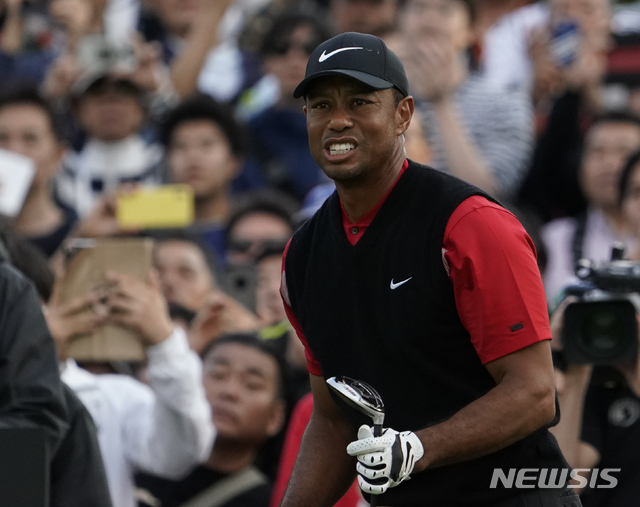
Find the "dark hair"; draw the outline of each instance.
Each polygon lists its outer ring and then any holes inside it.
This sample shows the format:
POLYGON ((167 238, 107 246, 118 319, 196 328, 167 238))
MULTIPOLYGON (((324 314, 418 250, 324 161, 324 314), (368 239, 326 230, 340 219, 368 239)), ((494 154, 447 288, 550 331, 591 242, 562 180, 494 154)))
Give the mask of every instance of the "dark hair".
POLYGON ((289 225, 292 231, 295 230, 294 214, 298 211, 299 206, 291 197, 276 190, 269 189, 248 193, 237 201, 229 217, 225 230, 225 241, 228 243, 231 238, 231 232, 237 223, 246 217, 254 214, 263 213, 273 215, 279 218, 289 225))
POLYGON ((257 333, 227 333, 208 343, 201 353, 202 362, 205 363, 210 354, 219 346, 226 344, 239 344, 244 346, 253 348, 272 358, 276 363, 278 368, 277 379, 277 398, 285 403, 287 402, 286 383, 288 368, 285 360, 282 354, 272 345, 267 341, 260 339, 257 333))
POLYGON ((159 129, 159 139, 165 147, 170 147, 173 135, 177 127, 183 123, 201 120, 207 120, 217 125, 223 132, 228 141, 234 155, 241 157, 246 153, 247 149, 245 141, 247 137, 243 131, 243 127, 237 122, 230 107, 225 104, 218 102, 209 96, 202 94, 196 94, 185 100, 179 104, 167 114, 159 129))
POLYGON ((273 54, 277 54, 280 46, 283 40, 287 40, 295 29, 303 25, 307 25, 312 27, 314 47, 329 39, 333 36, 333 31, 328 22, 324 13, 318 9, 313 9, 307 6, 307 8, 300 7, 292 11, 288 11, 281 14, 274 19, 270 28, 266 33, 262 41, 260 48, 260 55, 264 57, 273 54))
POLYGON ((53 289, 55 279, 45 256, 38 248, 31 244, 28 240, 17 233, 9 221, 6 217, 0 217, 0 240, 9 259, 5 260, 11 264, 35 285, 35 287, 41 299, 46 302, 50 299, 53 289))
POLYGON ((58 142, 62 142, 64 139, 62 124, 60 119, 49 102, 39 94, 36 87, 30 84, 14 83, 8 86, 4 86, 3 90, 0 94, 0 110, 6 107, 25 105, 29 105, 38 108, 47 116, 51 131, 58 142))
POLYGON ((589 130, 595 126, 600 124, 611 123, 630 123, 640 128, 640 116, 629 111, 609 111, 599 115, 593 120, 589 126, 589 130))
POLYGON ((405 96, 404 93, 399 90, 395 88, 391 88, 393 95, 396 108, 405 96))
POLYGON ((621 208, 628 192, 631 178, 635 169, 637 168, 640 163, 640 150, 638 150, 630 155, 625 163, 620 175, 618 187, 618 203, 621 208))
POLYGON ((215 282, 219 270, 218 261, 215 253, 199 236, 184 229, 159 229, 151 231, 145 231, 144 236, 154 239, 157 245, 170 241, 183 242, 190 243, 200 250, 208 267, 213 281, 215 282))

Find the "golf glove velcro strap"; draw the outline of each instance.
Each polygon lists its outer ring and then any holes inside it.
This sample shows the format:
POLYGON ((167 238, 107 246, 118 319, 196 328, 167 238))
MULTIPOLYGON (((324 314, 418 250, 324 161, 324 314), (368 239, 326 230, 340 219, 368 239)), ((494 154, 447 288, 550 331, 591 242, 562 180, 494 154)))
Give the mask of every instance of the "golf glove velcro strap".
POLYGON ((358 439, 347 446, 348 455, 357 457, 358 482, 362 491, 372 494, 383 494, 389 487, 394 487, 409 478, 415 464, 424 454, 422 443, 415 433, 407 431, 401 433, 389 428, 384 430, 381 437, 373 437, 373 428, 366 425, 359 427, 358 439))

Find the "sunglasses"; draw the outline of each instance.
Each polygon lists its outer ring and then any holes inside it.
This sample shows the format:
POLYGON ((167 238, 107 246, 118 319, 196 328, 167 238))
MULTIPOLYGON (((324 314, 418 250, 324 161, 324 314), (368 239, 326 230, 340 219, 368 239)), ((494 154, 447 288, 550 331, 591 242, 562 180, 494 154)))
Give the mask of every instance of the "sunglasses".
POLYGON ((282 56, 286 54, 295 49, 303 52, 307 55, 310 55, 313 51, 320 43, 319 41, 313 40, 307 42, 303 44, 295 43, 291 41, 282 40, 274 43, 271 49, 271 53, 282 56))
POLYGON ((233 238, 229 240, 228 247, 229 251, 240 253, 247 253, 253 246, 260 246, 260 253, 271 251, 282 251, 286 245, 287 241, 285 240, 267 240, 261 241, 241 240, 233 238))

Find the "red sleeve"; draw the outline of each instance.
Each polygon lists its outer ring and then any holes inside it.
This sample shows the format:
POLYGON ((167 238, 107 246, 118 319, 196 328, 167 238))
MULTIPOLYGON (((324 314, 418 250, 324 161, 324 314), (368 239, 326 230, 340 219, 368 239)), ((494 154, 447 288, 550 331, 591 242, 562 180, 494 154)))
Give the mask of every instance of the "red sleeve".
POLYGON ((457 308, 461 319, 483 364, 507 355, 539 341, 551 339, 545 294, 536 260, 535 248, 532 241, 519 222, 510 212, 480 196, 474 196, 464 201, 451 215, 446 228, 443 243, 443 260, 452 280, 457 308))
POLYGON ((281 282, 280 293, 284 306, 286 314, 298 337, 304 346, 307 363, 307 368, 310 374, 321 376, 322 374, 319 362, 317 361, 309 347, 299 322, 292 309, 290 303, 286 281, 285 264, 286 256, 291 242, 291 238, 284 249, 281 271, 281 282))

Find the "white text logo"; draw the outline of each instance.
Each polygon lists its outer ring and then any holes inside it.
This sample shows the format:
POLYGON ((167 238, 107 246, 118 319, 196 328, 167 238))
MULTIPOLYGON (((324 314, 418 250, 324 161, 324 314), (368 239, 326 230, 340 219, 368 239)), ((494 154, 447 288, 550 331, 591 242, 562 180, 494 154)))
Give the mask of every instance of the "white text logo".
POLYGON ((592 470, 588 469, 550 469, 524 468, 519 470, 512 468, 506 473, 501 469, 494 469, 490 486, 493 490, 498 487, 498 482, 501 482, 504 488, 531 489, 537 487, 543 489, 562 488, 571 480, 578 481, 573 485, 579 488, 585 488, 588 484, 590 488, 613 488, 618 484, 618 480, 610 474, 621 471, 621 469, 608 468, 600 470, 596 468, 592 470), (591 473, 590 479, 583 477, 580 472, 591 473))

